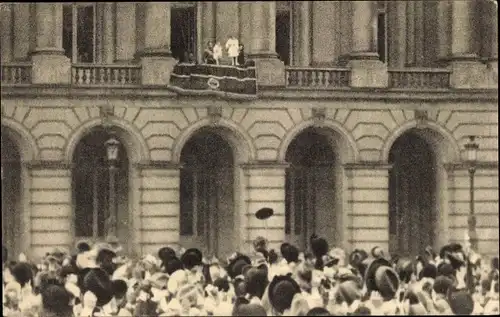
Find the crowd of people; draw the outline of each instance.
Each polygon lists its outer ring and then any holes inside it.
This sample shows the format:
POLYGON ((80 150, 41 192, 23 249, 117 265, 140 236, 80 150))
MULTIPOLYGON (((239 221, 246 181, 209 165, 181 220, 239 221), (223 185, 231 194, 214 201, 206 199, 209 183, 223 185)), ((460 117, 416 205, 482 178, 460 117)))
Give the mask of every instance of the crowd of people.
POLYGON ((254 251, 250 254, 236 253, 227 259, 207 258, 197 249, 184 249, 165 246, 155 255, 149 254, 137 259, 127 258, 116 238, 92 245, 86 241, 80 241, 72 252, 66 253, 58 250, 48 253, 40 263, 34 263, 22 253, 14 261, 3 246, 3 316, 44 317, 139 316, 289 316, 372 315, 480 315, 499 314, 498 256, 488 262, 468 247, 457 244, 446 245, 437 254, 430 247, 415 258, 387 257, 381 248, 376 247, 369 251, 355 250, 348 255, 341 248, 330 248, 326 240, 313 234, 309 241, 310 253, 303 253, 290 243, 283 243, 279 250, 269 250, 266 239, 259 237, 253 243, 254 251))

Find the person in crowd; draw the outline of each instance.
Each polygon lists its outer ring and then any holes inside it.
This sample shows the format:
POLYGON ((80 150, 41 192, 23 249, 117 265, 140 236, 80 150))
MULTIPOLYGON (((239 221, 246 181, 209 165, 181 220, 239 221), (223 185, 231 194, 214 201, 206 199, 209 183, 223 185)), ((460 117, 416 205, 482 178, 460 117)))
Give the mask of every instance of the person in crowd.
POLYGON ((313 255, 306 255, 291 243, 282 243, 279 254, 269 249, 267 241, 260 236, 253 242, 254 250, 249 255, 237 252, 225 260, 204 257, 200 250, 192 248, 186 250, 168 246, 160 247, 156 256, 151 254, 135 259, 117 254, 116 249, 108 244, 95 244, 76 249, 77 260, 68 260, 68 253, 56 249, 43 257, 39 272, 36 263, 23 256, 12 262, 4 258, 3 283, 3 317, 87 317, 110 316, 158 317, 163 316, 267 316, 403 315, 498 315, 500 303, 498 292, 498 257, 489 264, 486 260, 476 261, 470 258, 471 253, 454 244, 444 246, 438 256, 431 252, 415 258, 387 259, 380 246, 367 251, 355 249, 348 257, 344 250, 335 247, 330 250, 327 240, 313 235, 310 240, 313 255), (481 276, 473 278, 478 287, 471 290, 466 280, 470 277, 466 268, 472 262, 481 276), (122 257, 126 260, 116 268, 109 265, 122 257))
POLYGON ((230 35, 229 39, 227 41, 225 46, 228 56, 229 57, 231 61, 231 65, 234 66, 238 65, 239 46, 239 42, 234 35, 230 35))
POLYGON ((211 64, 209 65, 217 64, 217 63, 214 57, 214 45, 212 41, 208 41, 208 42, 203 54, 203 59, 205 64, 211 64))

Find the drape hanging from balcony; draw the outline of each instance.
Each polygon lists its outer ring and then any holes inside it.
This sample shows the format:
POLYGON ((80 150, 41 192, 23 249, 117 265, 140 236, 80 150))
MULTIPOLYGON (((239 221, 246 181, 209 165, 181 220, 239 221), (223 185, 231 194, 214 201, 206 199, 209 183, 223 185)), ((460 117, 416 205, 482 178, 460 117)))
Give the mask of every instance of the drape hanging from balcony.
POLYGON ((181 95, 196 95, 215 96, 227 99, 257 99, 256 71, 254 66, 250 67, 240 68, 232 66, 218 65, 200 65, 179 63, 175 66, 170 79, 169 89, 181 95))

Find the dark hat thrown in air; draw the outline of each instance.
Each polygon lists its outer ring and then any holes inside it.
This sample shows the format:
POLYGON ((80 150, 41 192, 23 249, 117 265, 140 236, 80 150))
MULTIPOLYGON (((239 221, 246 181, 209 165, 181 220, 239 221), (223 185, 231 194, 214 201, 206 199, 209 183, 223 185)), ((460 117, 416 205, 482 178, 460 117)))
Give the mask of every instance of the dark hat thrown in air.
POLYGON ((256 218, 260 220, 264 220, 268 219, 273 216, 274 212, 274 210, 270 208, 266 207, 258 210, 255 214, 256 218))

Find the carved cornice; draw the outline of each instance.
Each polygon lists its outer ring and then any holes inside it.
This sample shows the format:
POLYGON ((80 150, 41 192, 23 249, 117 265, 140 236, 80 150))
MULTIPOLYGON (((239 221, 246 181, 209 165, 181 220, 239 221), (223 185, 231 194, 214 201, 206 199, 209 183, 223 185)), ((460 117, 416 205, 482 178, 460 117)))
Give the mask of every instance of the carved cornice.
POLYGON ((163 170, 179 170, 183 168, 183 165, 169 161, 150 161, 146 162, 141 162, 133 164, 134 167, 141 170, 163 170))
MULTIPOLYGON (((474 167, 476 171, 479 170, 496 170, 500 167, 498 162, 489 162, 479 161, 475 163, 474 167)), ((463 170, 467 170, 472 166, 465 162, 457 162, 455 163, 445 163, 444 166, 447 171, 463 170)))
POLYGON ((241 164, 239 166, 244 169, 285 169, 290 167, 290 164, 286 162, 268 161, 257 161, 253 162, 241 164))
POLYGON ((22 163, 26 168, 34 170, 71 170, 74 166, 74 164, 64 161, 54 161, 44 160, 40 160, 38 161, 34 161, 24 162, 22 163))
POLYGON ((351 163, 347 163, 343 164, 344 169, 349 170, 390 170, 393 166, 392 164, 388 164, 383 162, 371 162, 367 161, 365 162, 351 163))

